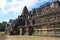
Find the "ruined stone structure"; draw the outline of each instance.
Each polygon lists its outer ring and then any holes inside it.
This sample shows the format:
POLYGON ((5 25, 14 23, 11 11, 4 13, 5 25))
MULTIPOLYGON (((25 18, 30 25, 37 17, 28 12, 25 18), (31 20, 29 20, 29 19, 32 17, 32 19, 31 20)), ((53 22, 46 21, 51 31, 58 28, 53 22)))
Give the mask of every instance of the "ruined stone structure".
POLYGON ((33 11, 28 11, 27 7, 25 6, 21 15, 19 16, 18 17, 15 21, 10 29, 12 28, 13 32, 12 31, 13 34, 26 35, 39 35, 52 36, 60 36, 60 2, 59 1, 55 1, 53 2, 49 3, 51 2, 46 3, 43 5, 42 5, 38 8, 31 10, 33 11))

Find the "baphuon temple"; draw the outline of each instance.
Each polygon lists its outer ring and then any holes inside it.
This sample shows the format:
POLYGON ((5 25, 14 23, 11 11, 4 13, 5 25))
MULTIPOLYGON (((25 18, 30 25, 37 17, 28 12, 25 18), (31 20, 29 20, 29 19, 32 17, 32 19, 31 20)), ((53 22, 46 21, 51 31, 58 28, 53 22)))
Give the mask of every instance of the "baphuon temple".
POLYGON ((25 6, 23 10, 21 15, 17 16, 19 17, 17 18, 16 19, 8 28, 7 26, 6 33, 6 34, 15 35, 36 35, 41 36, 39 35, 46 36, 60 36, 60 2, 57 0, 53 2, 48 2, 42 5, 38 8, 33 9, 32 11, 28 11, 27 7, 25 6))

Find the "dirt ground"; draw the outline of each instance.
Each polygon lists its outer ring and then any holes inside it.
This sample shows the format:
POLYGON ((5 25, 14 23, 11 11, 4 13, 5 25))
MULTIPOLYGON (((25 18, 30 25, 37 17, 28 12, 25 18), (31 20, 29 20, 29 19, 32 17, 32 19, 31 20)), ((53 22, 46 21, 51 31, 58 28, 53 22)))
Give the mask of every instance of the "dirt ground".
POLYGON ((60 38, 56 37, 51 37, 39 36, 23 36, 19 35, 11 36, 7 35, 6 40, 60 40, 60 38))

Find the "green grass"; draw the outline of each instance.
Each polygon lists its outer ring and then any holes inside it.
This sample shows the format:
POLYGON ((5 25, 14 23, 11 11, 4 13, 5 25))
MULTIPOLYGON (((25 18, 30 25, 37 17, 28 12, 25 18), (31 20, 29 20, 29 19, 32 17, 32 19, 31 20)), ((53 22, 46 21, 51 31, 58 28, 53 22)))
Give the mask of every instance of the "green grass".
POLYGON ((5 40, 6 38, 5 33, 4 32, 0 32, 0 40, 5 40))
POLYGON ((11 38, 13 38, 15 40, 60 40, 60 38, 58 37, 51 37, 39 36, 23 36, 19 35, 17 36, 16 34, 15 36, 11 36, 11 38))
POLYGON ((0 35, 3 35, 4 37, 5 33, 6 32, 0 32, 0 35))

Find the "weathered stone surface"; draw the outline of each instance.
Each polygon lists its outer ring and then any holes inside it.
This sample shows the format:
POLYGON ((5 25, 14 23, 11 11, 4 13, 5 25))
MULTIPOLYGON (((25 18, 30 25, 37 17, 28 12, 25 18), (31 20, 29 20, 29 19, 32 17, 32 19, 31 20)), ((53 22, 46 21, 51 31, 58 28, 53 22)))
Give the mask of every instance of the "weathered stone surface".
MULTIPOLYGON (((21 33, 21 35, 24 35, 27 34, 28 35, 29 34, 29 35, 46 35, 46 36, 48 35, 48 36, 57 36, 59 34, 60 35, 60 31, 59 30, 60 30, 60 6, 59 5, 60 2, 57 1, 50 3, 49 2, 41 6, 41 7, 34 9, 31 12, 28 11, 26 6, 24 8, 21 15, 20 16, 19 15, 14 24, 15 26, 12 27, 12 25, 10 29, 12 28, 13 34, 17 35, 16 34, 20 34, 21 33), (27 31, 27 28, 30 29, 27 31), (21 29, 21 30, 20 30, 21 29), (27 32, 26 31, 27 31, 27 32)), ((9 29, 8 30, 9 30, 9 29)), ((10 31, 11 32, 11 31, 10 31)))

